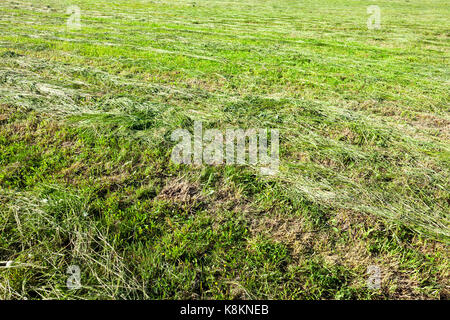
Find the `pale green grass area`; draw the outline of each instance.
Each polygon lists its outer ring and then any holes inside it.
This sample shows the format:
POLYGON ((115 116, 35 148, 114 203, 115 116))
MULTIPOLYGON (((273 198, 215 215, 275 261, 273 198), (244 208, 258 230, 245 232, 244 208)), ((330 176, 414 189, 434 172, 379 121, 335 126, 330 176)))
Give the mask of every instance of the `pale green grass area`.
POLYGON ((4 1, 0 5, 0 103, 3 107, 0 168, 1 195, 0 261, 17 259, 28 264, 26 254, 42 256, 32 263, 48 270, 0 271, 0 297, 149 298, 381 298, 448 297, 450 121, 449 112, 449 64, 450 7, 447 1, 322 1, 146 1, 142 0, 122 1, 4 1), (171 146, 170 133, 177 128, 192 129, 193 120, 202 120, 207 128, 233 128, 280 128, 280 171, 275 177, 259 177, 257 168, 182 167, 169 164, 171 146), (63 272, 72 259, 84 265, 91 287, 81 292, 66 292, 63 272), (178 178, 197 187, 195 203, 173 204, 167 191, 178 178), (384 286, 380 292, 367 291, 365 270, 372 263, 384 267, 384 286), (367 6, 374 4, 381 8, 381 30, 367 30, 367 6), (67 6, 80 6, 82 30, 67 30, 67 6), (71 204, 51 210, 38 200, 48 193, 71 204), (57 230, 62 245, 50 243, 54 234, 46 229, 57 230), (79 215, 85 211, 97 217, 85 222, 79 215), (68 243, 75 245, 74 254, 65 251, 68 243), (35 244, 29 237, 40 230, 35 244))

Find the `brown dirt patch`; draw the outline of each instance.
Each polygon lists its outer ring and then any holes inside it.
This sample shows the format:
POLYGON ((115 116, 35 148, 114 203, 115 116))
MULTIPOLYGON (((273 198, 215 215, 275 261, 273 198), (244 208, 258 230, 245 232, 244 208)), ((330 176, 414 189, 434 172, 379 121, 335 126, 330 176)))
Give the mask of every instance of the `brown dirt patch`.
POLYGON ((156 198, 160 199, 169 200, 175 202, 183 203, 187 203, 198 202, 203 198, 200 192, 200 189, 198 184, 191 183, 183 179, 177 179, 168 182, 163 188, 156 198))

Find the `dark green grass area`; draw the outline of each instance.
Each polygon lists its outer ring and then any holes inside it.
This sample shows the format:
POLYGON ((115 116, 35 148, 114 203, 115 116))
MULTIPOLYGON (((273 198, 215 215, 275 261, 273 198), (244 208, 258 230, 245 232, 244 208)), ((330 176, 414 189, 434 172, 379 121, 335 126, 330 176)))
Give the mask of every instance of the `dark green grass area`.
POLYGON ((287 193, 274 182, 263 180, 245 168, 224 167, 192 168, 175 166, 169 161, 170 139, 150 148, 140 140, 121 137, 127 129, 118 130, 115 126, 75 126, 70 122, 60 123, 31 111, 3 106, 0 144, 2 169, 0 179, 2 185, 1 236, 0 256, 13 260, 16 267, 2 270, 2 289, 8 283, 9 298, 224 298, 273 298, 296 299, 351 298, 394 298, 401 294, 410 297, 439 297, 445 288, 444 247, 437 245, 437 250, 428 252, 426 240, 403 228, 389 228, 378 220, 356 221, 354 225, 343 227, 349 221, 340 221, 337 213, 304 199, 293 202, 287 193), (386 285, 379 291, 367 290, 365 269, 370 261, 386 268, 386 285), (72 291, 65 289, 68 265, 81 265, 83 289, 72 291), (408 275, 408 281, 417 281, 413 290, 388 273, 393 264, 396 271, 408 275), (359 248, 355 253, 344 252, 356 244, 359 248))
POLYGON ((0 3, 0 298, 161 299, 448 299, 450 219, 449 170, 450 161, 449 74, 448 64, 450 8, 445 0, 376 1, 324 0, 169 1, 125 0, 32 1, 5 0, 0 3), (280 130, 280 171, 266 178, 251 166, 190 166, 173 164, 171 133, 177 129, 193 130, 194 121, 203 121, 203 128, 276 128, 280 130), (374 4, 381 8, 381 30, 368 30, 366 6, 374 4), (66 284, 68 266, 80 266, 82 289, 69 290, 66 284), (81 29, 68 29, 66 8, 77 4, 81 11, 81 29), (381 270, 381 289, 368 289, 368 268, 375 266, 381 270))

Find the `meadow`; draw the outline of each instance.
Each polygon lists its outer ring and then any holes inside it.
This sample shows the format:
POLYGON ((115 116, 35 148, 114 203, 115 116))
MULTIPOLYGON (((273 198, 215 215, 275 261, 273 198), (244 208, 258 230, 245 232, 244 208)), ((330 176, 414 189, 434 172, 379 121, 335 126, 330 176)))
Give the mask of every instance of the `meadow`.
POLYGON ((449 299, 450 167, 449 65, 450 7, 447 0, 244 0, 240 1, 198 0, 1 0, 0 9, 0 299, 449 299), (180 128, 192 131, 196 120, 208 129, 251 128, 275 128, 279 130, 279 171, 266 177, 253 165, 189 165, 173 163, 171 133, 180 128), (367 28, 369 5, 380 7, 380 29, 367 28), (68 289, 68 267, 79 266, 81 288, 68 289), (380 273, 380 288, 367 286, 374 266, 380 273), (75 8, 79 8, 79 27, 67 23, 77 20, 75 8))

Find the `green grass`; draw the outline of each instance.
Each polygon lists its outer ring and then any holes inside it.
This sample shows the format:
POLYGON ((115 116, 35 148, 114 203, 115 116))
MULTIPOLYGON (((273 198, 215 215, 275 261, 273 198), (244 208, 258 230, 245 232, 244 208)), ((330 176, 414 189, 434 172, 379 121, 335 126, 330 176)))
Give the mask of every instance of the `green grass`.
POLYGON ((0 265, 0 298, 163 299, 386 299, 449 298, 449 132, 449 60, 450 8, 444 0, 376 1, 338 0, 322 1, 257 0, 234 1, 91 1, 35 1, 7 0, 0 2, 0 262, 14 261, 10 269, 0 265), (265 178, 250 166, 188 166, 171 163, 171 133, 178 128, 192 129, 198 119, 208 128, 280 128, 280 172, 265 178), (366 7, 374 3, 381 8, 381 30, 368 30, 366 7), (82 289, 68 291, 66 269, 71 265, 80 265, 82 289), (368 290, 366 269, 373 264, 382 270, 382 289, 368 290), (80 6, 82 30, 68 30, 66 8, 71 5, 80 6))

